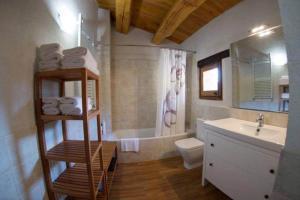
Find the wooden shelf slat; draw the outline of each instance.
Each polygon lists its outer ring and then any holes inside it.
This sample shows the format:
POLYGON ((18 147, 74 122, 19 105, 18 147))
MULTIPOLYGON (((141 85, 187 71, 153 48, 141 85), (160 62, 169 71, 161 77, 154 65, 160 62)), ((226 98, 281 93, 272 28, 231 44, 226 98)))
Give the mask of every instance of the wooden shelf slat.
MULTIPOLYGON (((107 173, 107 179, 106 181, 108 192, 109 193, 110 187, 111 189, 112 184, 116 169, 117 161, 115 164, 115 169, 113 172, 109 171, 107 171, 114 155, 114 153, 116 149, 116 144, 115 142, 111 142, 103 141, 102 144, 102 154, 104 171, 107 173)), ((110 194, 106 194, 105 194, 102 192, 98 192, 96 199, 98 200, 102 200, 107 199, 106 196, 110 194)), ((99 161, 99 157, 96 157, 95 161, 93 163, 93 168, 99 169, 100 167, 99 161)), ((74 197, 69 196, 66 200, 88 200, 82 198, 74 197)), ((84 169, 86 165, 82 164, 76 164, 76 168, 80 169, 84 169)))
MULTIPOLYGON (((65 120, 83 120, 83 116, 81 115, 41 115, 41 119, 48 122, 50 121, 65 120)), ((88 119, 90 119, 100 114, 100 110, 92 110, 88 112, 88 119)))
MULTIPOLYGON (((46 158, 50 160, 62 161, 78 163, 86 163, 86 161, 85 146, 84 141, 72 140, 67 140, 69 141, 64 141, 55 146, 48 151, 46 155, 46 158)), ((97 141, 90 141, 92 161, 93 160, 94 160, 99 153, 98 153, 100 148, 103 147, 101 143, 97 141)))
POLYGON ((87 76, 88 80, 98 80, 99 78, 100 77, 88 69, 84 67, 81 68, 77 68, 63 69, 58 69, 49 71, 45 71, 37 72, 36 75, 38 78, 43 79, 57 80, 72 81, 79 81, 83 78, 82 75, 83 73, 87 72, 87 76))
MULTIPOLYGON (((78 167, 74 166, 74 167, 67 168, 53 183, 53 191, 57 193, 65 194, 71 196, 88 199, 90 198, 90 192, 89 181, 86 168, 78 167)), ((99 169, 93 169, 94 185, 97 196, 99 186, 102 181, 104 177, 104 172, 99 169)))

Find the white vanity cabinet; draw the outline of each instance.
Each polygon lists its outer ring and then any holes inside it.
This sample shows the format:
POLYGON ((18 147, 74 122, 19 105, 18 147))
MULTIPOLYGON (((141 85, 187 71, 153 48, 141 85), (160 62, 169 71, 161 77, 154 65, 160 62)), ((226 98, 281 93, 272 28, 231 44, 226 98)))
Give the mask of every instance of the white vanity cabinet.
POLYGON ((279 152, 269 150, 234 138, 222 133, 222 131, 215 131, 205 127, 205 147, 204 154, 203 177, 203 185, 207 180, 214 185, 234 200, 257 200, 270 199, 275 179, 279 160, 279 152))

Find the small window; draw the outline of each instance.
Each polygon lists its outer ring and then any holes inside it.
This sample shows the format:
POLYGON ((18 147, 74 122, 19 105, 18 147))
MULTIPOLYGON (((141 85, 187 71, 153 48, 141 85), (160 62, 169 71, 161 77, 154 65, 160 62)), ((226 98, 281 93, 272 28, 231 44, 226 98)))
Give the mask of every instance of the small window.
POLYGON ((221 64, 222 63, 219 62, 208 65, 206 65, 200 68, 200 99, 223 100, 222 99, 222 73, 221 64))
POLYGON ((199 73, 199 97, 200 99, 217 100, 222 100, 222 59, 226 57, 229 57, 229 50, 227 50, 220 53, 214 55, 202 60, 198 61, 199 73))

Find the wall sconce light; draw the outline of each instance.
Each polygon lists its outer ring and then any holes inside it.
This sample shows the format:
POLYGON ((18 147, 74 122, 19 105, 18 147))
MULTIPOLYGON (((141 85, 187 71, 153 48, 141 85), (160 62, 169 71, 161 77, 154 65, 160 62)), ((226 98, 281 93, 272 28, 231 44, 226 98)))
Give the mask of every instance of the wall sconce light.
POLYGON ((287 57, 286 53, 282 52, 281 53, 277 53, 271 54, 271 60, 273 64, 279 66, 283 66, 287 64, 287 57))
POLYGON ((258 35, 260 37, 264 37, 269 35, 273 33, 274 33, 274 32, 270 30, 266 30, 266 31, 259 32, 258 35))
POLYGON ((77 16, 74 16, 74 14, 70 12, 71 11, 64 7, 62 7, 58 12, 57 16, 59 25, 61 30, 69 34, 71 34, 75 32, 77 28, 78 24, 77 16))
POLYGON ((261 25, 259 26, 258 26, 252 29, 251 32, 252 33, 257 33, 263 31, 266 27, 266 25, 261 25))

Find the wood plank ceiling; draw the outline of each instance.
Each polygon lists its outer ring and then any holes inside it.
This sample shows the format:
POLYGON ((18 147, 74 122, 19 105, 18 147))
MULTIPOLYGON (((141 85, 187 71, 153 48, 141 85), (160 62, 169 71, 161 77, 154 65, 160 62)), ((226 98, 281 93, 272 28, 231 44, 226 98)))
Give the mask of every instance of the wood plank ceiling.
POLYGON ((100 8, 108 9, 111 11, 111 15, 114 21, 116 21, 116 30, 123 33, 127 33, 129 29, 129 25, 145 30, 154 34, 152 42, 158 44, 162 42, 166 38, 177 43, 181 43, 199 29, 221 14, 243 0, 97 0, 100 8))

